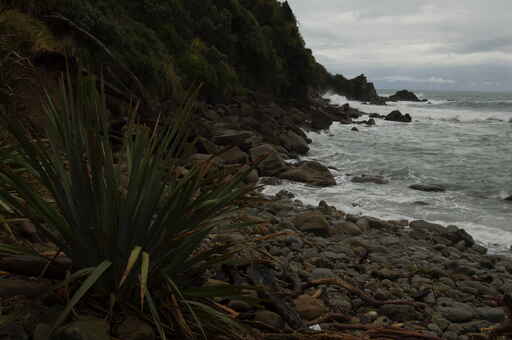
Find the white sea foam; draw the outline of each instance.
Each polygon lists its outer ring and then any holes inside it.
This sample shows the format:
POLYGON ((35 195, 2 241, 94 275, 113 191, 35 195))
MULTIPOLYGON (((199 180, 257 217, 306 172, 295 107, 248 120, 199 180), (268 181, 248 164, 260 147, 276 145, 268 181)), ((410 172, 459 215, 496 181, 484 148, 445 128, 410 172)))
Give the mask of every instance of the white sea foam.
POLYGON ((358 125, 359 132, 351 131, 351 125, 333 124, 327 133, 308 133, 312 141, 310 154, 302 159, 313 159, 340 170, 332 170, 338 185, 332 187, 318 188, 299 183, 287 182, 278 187, 269 186, 264 191, 270 194, 286 189, 296 194, 297 198, 308 204, 317 205, 321 199, 348 213, 366 215, 388 219, 421 219, 438 222, 444 225, 453 224, 465 229, 493 251, 505 251, 512 243, 512 203, 504 200, 512 191, 512 177, 509 172, 512 161, 512 134, 511 125, 500 120, 508 121, 512 112, 504 112, 471 110, 453 105, 448 109, 443 106, 449 101, 444 98, 433 98, 432 104, 400 102, 384 106, 365 105, 339 96, 329 95, 334 102, 340 105, 347 103, 366 112, 386 114, 395 109, 412 114, 413 124, 377 120, 377 126, 358 125), (390 180, 389 184, 351 183, 352 176, 361 174, 381 175, 390 180), (409 186, 417 183, 435 183, 447 186, 446 193, 431 193, 412 190, 409 186))
POLYGON ((385 115, 394 110, 398 110, 404 113, 408 113, 412 116, 413 120, 426 119, 456 119, 462 122, 469 122, 486 120, 507 121, 511 120, 512 112, 500 111, 482 111, 457 108, 448 108, 442 105, 455 101, 444 99, 434 99, 427 102, 388 102, 387 105, 370 105, 355 101, 347 100, 346 97, 333 94, 328 94, 324 96, 332 101, 330 102, 340 105, 347 103, 352 107, 359 109, 364 112, 383 114, 385 115))

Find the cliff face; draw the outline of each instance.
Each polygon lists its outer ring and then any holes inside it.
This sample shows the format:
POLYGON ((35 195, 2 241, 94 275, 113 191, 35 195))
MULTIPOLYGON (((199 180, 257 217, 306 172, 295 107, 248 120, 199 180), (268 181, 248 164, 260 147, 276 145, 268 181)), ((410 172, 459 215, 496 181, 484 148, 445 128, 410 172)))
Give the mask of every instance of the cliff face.
POLYGON ((330 89, 335 92, 339 94, 343 95, 350 99, 375 103, 381 103, 382 99, 378 95, 374 86, 373 83, 367 81, 366 75, 361 75, 352 79, 347 79, 341 75, 337 74, 337 75, 331 77, 329 81, 330 89))
MULTIPOLYGON (((121 63, 131 70, 152 92, 168 81, 188 87, 199 82, 203 84, 202 96, 210 102, 216 102, 251 90, 279 97, 304 97, 310 87, 315 87, 316 62, 310 50, 306 48, 298 28, 296 19, 287 2, 272 0, 77 0, 29 1, 23 2, 6 0, 4 10, 14 10, 47 27, 62 45, 62 51, 66 50, 65 45, 72 41, 72 54, 89 64, 102 65, 116 69, 116 65, 121 63)), ((10 21, 6 11, 0 14, 0 24, 10 21)))
POLYGON ((151 96, 176 96, 183 89, 199 83, 203 84, 201 95, 206 102, 217 103, 253 91, 279 98, 307 98, 312 92, 330 89, 353 99, 371 101, 376 98, 376 91, 363 75, 349 81, 340 75, 332 76, 313 57, 311 50, 307 49, 299 31, 296 19, 287 1, 267 0, 80 0, 25 1, 4 0, 0 14, 0 32, 14 32, 12 41, 0 45, 2 52, 14 51, 21 56, 40 61, 47 66, 62 60, 58 55, 70 55, 91 68, 100 67, 110 70, 121 80, 134 86, 134 78, 141 82, 151 96), (35 28, 45 34, 37 36, 35 28))

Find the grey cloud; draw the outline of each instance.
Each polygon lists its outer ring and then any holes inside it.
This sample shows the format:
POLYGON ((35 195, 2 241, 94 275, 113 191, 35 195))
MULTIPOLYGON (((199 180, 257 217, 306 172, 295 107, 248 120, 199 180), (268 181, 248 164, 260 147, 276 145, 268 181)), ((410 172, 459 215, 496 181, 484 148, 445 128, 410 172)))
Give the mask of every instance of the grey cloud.
POLYGON ((338 72, 350 77, 363 73, 380 85, 393 84, 392 79, 399 79, 415 86, 426 84, 442 87, 463 87, 469 84, 484 84, 482 88, 494 87, 512 90, 512 36, 508 30, 512 17, 512 0, 472 0, 456 1, 434 0, 392 0, 386 1, 364 0, 323 0, 315 2, 308 0, 288 0, 298 19, 301 31, 307 44, 320 62, 332 72, 338 72), (429 82, 418 82, 413 79, 434 80, 429 82), (452 80, 453 82, 434 81, 441 80, 452 80))

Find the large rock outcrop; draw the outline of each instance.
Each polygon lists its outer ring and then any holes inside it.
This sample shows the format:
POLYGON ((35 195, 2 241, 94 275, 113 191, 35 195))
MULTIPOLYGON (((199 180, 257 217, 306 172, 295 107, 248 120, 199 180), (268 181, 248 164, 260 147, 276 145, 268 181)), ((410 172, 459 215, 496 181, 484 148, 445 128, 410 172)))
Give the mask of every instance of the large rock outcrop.
POLYGON ((391 101, 410 101, 414 102, 427 101, 425 100, 420 100, 413 92, 406 90, 402 90, 398 91, 394 94, 385 99, 391 101))
POLYGON ((402 122, 411 122, 412 120, 411 116, 408 113, 404 114, 397 110, 394 110, 385 117, 385 120, 391 121, 402 122))

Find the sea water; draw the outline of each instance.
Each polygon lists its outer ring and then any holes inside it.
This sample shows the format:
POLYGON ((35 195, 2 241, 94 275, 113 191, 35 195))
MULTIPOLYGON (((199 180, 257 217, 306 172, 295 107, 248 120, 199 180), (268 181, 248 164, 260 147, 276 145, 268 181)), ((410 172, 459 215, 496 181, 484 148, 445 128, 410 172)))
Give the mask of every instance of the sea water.
MULTIPOLYGON (((316 160, 332 168, 337 182, 337 186, 320 188, 298 183, 288 182, 276 187, 268 186, 266 192, 271 194, 283 189, 289 190, 306 203, 317 204, 321 199, 349 213, 366 215, 389 219, 421 219, 446 225, 453 224, 466 229, 475 239, 495 253, 508 252, 512 242, 512 202, 503 199, 512 195, 512 93, 444 92, 424 92, 418 94, 429 102, 405 102, 389 103, 385 106, 366 105, 335 95, 325 95, 332 103, 341 105, 348 102, 351 106, 368 113, 386 114, 396 109, 411 115, 413 120, 410 124, 376 119, 376 126, 357 125, 358 132, 350 130, 356 124, 344 125, 335 122, 329 130, 321 133, 308 133, 312 141, 310 153, 302 159, 316 160), (382 185, 369 183, 351 183, 351 177, 364 174, 384 176, 390 183, 382 185), (443 185, 447 192, 437 193, 412 190, 409 186, 418 183, 443 185)), ((392 91, 379 94, 389 95, 392 91)))

